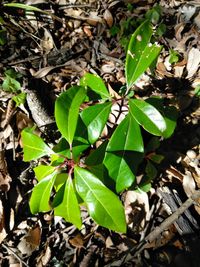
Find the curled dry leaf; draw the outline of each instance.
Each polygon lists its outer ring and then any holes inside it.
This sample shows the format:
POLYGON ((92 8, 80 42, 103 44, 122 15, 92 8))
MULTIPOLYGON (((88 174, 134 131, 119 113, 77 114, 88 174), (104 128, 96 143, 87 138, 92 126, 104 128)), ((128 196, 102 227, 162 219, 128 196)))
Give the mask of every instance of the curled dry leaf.
POLYGON ((139 229, 143 228, 147 219, 149 219, 150 214, 149 211, 150 211, 148 197, 147 193, 145 192, 127 191, 125 196, 125 200, 124 202, 126 219, 128 224, 133 226, 137 225, 139 229))
POLYGON ((16 115, 16 125, 19 132, 20 134, 22 130, 27 127, 32 127, 34 123, 33 122, 27 115, 20 111, 18 111, 16 115))
POLYGON ((98 22, 99 23, 102 23, 102 18, 97 15, 97 12, 90 12, 89 17, 87 19, 87 23, 91 25, 92 26, 96 26, 98 22))
POLYGON ((188 60, 186 68, 187 68, 188 73, 187 78, 190 78, 195 75, 197 71, 200 66, 200 50, 198 48, 194 48, 195 47, 191 48, 191 49, 188 54, 188 60))
POLYGON ((183 177, 183 187, 185 192, 187 196, 187 197, 191 197, 193 194, 195 190, 196 184, 195 186, 195 182, 192 176, 191 172, 187 171, 186 171, 185 175, 183 177))
POLYGON ((11 178, 8 173, 7 168, 7 166, 4 155, 4 151, 2 149, 0 152, 0 190, 5 191, 5 192, 9 191, 10 187, 10 183, 12 179, 11 178))
POLYGON ((34 228, 29 230, 27 234, 23 237, 18 245, 18 248, 23 255, 28 255, 29 257, 32 253, 34 251, 39 247, 41 240, 41 228, 38 226, 34 228))
POLYGON ((90 26, 84 26, 83 29, 84 33, 89 37, 92 37, 92 33, 90 29, 90 26))
POLYGON ((53 48, 54 47, 54 43, 53 38, 50 32, 45 28, 44 29, 44 35, 41 41, 41 46, 45 53, 49 53, 53 48))
POLYGON ((50 66, 39 69, 37 72, 33 73, 32 72, 32 76, 38 79, 44 78, 48 73, 57 68, 64 66, 65 65, 59 65, 57 66, 50 66))
POLYGON ((5 118, 1 123, 1 127, 4 128, 8 125, 16 109, 15 107, 15 103, 11 98, 8 102, 5 114, 5 118))
POLYGON ((37 266, 40 267, 47 266, 47 265, 49 262, 51 258, 51 250, 49 246, 48 244, 45 250, 45 251, 42 252, 37 261, 37 266))
POLYGON ((5 238, 7 234, 5 230, 5 221, 4 214, 4 210, 1 199, 0 202, 0 245, 5 238))
POLYGON ((84 246, 85 241, 83 236, 81 236, 83 235, 79 233, 74 237, 69 239, 69 243, 73 246, 77 248, 83 248, 84 246))
POLYGON ((111 13, 108 9, 106 9, 103 16, 108 26, 111 28, 113 24, 113 17, 111 13))

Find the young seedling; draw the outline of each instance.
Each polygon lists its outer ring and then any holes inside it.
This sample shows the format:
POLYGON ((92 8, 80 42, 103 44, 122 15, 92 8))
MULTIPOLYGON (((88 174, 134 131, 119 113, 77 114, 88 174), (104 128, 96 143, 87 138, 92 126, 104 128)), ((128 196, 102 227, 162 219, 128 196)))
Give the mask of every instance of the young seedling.
POLYGON ((168 138, 173 132, 176 124, 176 120, 170 107, 165 107, 160 103, 160 99, 151 98, 147 100, 137 99, 130 94, 136 81, 158 57, 162 47, 157 44, 150 43, 153 33, 150 21, 146 19, 132 35, 128 48, 125 67, 126 79, 126 89, 119 100, 110 95, 103 81, 99 76, 88 73, 81 78, 79 86, 73 86, 57 98, 55 105, 55 118, 58 129, 62 136, 58 144, 51 148, 29 128, 22 131, 22 139, 25 161, 35 160, 43 156, 49 156, 49 165, 38 165, 34 170, 38 183, 33 189, 30 201, 31 213, 46 212, 53 209, 55 215, 61 216, 67 221, 73 223, 79 230, 82 224, 80 206, 86 206, 89 214, 97 224, 112 230, 124 233, 126 232, 126 225, 124 209, 119 197, 121 193, 128 188, 148 190, 150 184, 149 175, 151 179, 156 176, 153 162, 159 162, 161 157, 150 154, 147 159, 146 176, 139 186, 136 182, 136 176, 138 167, 143 160, 146 152, 151 151, 150 145, 145 149, 141 128, 153 135, 159 137, 168 138), (123 120, 109 131, 108 136, 101 138, 102 133, 108 121, 113 105, 120 101, 126 102, 127 112, 123 120), (102 141, 100 146, 96 146, 96 141, 102 141))

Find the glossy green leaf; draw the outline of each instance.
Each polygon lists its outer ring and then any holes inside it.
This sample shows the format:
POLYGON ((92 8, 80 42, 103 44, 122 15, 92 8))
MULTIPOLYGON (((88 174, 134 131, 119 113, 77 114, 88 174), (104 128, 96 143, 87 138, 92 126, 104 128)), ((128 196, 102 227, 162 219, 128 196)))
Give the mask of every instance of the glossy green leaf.
POLYGON ((65 138, 61 138, 57 144, 53 147, 53 151, 57 154, 52 155, 51 159, 52 163, 57 161, 63 161, 61 160, 65 158, 64 157, 70 158, 70 149, 69 144, 65 138))
POLYGON ((134 117, 129 114, 125 117, 125 118, 117 127, 112 135, 112 136, 109 142, 106 150, 107 152, 120 151, 134 151, 143 152, 144 150, 143 141, 140 129, 140 127, 134 118, 134 117))
POLYGON ((55 171, 55 167, 46 165, 38 165, 38 166, 34 168, 34 172, 36 177, 38 181, 42 180, 42 179, 51 174, 55 171))
POLYGON ((107 146, 107 152, 105 156, 104 163, 108 171, 109 175, 116 183, 116 191, 121 192, 132 185, 135 180, 135 175, 134 170, 136 166, 133 165, 136 163, 132 162, 129 166, 128 159, 130 157, 134 158, 132 154, 131 156, 129 151, 140 152, 142 156, 144 150, 143 141, 140 129, 140 127, 133 117, 128 114, 122 122, 118 125, 113 134, 107 146))
POLYGON ((129 43, 126 58, 125 70, 126 76, 126 80, 128 89, 133 85, 136 80, 140 77, 158 56, 162 48, 163 47, 156 45, 158 44, 151 44, 150 42, 153 32, 150 22, 147 20, 141 24, 136 30, 133 34, 129 43))
POLYGON ((36 7, 32 6, 19 3, 6 3, 2 5, 9 7, 18 8, 19 8, 29 11, 34 11, 43 13, 45 12, 46 14, 46 12, 36 7))
MULTIPOLYGON (((65 159, 65 157, 61 156, 58 154, 52 154, 50 158, 51 162, 50 165, 54 167, 58 166, 64 163, 65 159)), ((70 159, 70 156, 69 157, 70 159)))
POLYGON ((138 187, 138 191, 137 189, 138 192, 144 191, 142 192, 149 192, 151 188, 151 183, 148 178, 149 177, 145 177, 146 179, 146 181, 141 182, 138 187))
POLYGON ((105 155, 106 149, 108 142, 108 140, 105 140, 98 148, 91 152, 91 154, 86 158, 85 163, 86 165, 93 166, 98 165, 102 163, 105 155))
POLYGON ((101 104, 97 104, 93 106, 87 108, 82 111, 80 115, 82 120, 87 128, 88 134, 88 139, 91 144, 93 144, 99 137, 101 133, 104 128, 111 110, 112 103, 108 102, 101 104))
POLYGON ((57 174, 56 179, 54 183, 54 187, 56 191, 58 191, 62 185, 66 182, 67 178, 66 173, 64 172, 62 173, 58 173, 58 176, 57 174))
POLYGON ((178 113, 176 108, 172 106, 168 106, 170 107, 165 107, 165 109, 163 111, 163 116, 165 120, 166 124, 166 129, 163 134, 163 136, 164 138, 168 138, 173 134, 176 127, 176 122, 178 117, 178 113))
MULTIPOLYGON (((104 160, 104 164, 106 167, 108 171, 109 175, 116 183, 116 191, 119 193, 128 188, 132 185, 135 180, 135 175, 129 166, 126 160, 127 158, 127 154, 125 151, 121 153, 106 153, 105 159, 104 160)), ((130 153, 129 156, 131 156, 130 153)))
POLYGON ((26 93, 21 92, 21 93, 18 94, 12 97, 12 100, 16 103, 16 107, 20 106, 20 105, 25 103, 26 97, 26 93))
POLYGON ((130 112, 133 118, 147 131, 154 135, 158 136, 162 136, 166 129, 166 124, 165 120, 158 110, 155 107, 148 103, 143 100, 135 99, 131 100, 129 100, 129 102, 130 112))
POLYGON ((178 113, 176 107, 172 106, 164 106, 164 102, 162 98, 154 97, 150 97, 152 98, 149 98, 145 101, 147 102, 156 108, 162 115, 165 120, 166 126, 166 128, 162 135, 164 138, 168 138, 172 135, 174 131, 176 126, 176 122, 178 117, 178 113))
POLYGON ((77 124, 80 105, 82 104, 86 96, 86 92, 84 88, 79 86, 73 86, 65 92, 60 95, 57 99, 55 105, 55 117, 57 126, 63 137, 65 137, 69 144, 72 144, 77 124))
POLYGON ((80 85, 87 87, 88 87, 93 91, 99 95, 100 95, 102 99, 106 99, 110 98, 109 92, 108 91, 102 79, 98 76, 90 73, 86 73, 81 79, 80 81, 80 85))
POLYGON ((163 161, 165 157, 163 155, 159 154, 157 154, 153 153, 149 155, 148 158, 153 162, 157 164, 159 164, 163 161))
POLYGON ((49 203, 52 189, 56 178, 57 172, 54 172, 50 174, 42 179, 33 189, 30 200, 29 205, 30 205, 30 209, 33 214, 35 214, 39 212, 46 212, 52 209, 49 203))
POLYGON ((41 138, 33 133, 31 128, 25 128, 22 132, 21 134, 23 147, 24 157, 24 161, 28 161, 35 160, 41 157, 46 155, 50 155, 53 153, 54 153, 44 142, 41 138))
POLYGON ((153 164, 149 161, 147 161, 147 165, 146 166, 145 171, 147 175, 150 179, 155 179, 157 175, 157 170, 153 164))
POLYGON ((21 84, 15 79, 7 75, 6 76, 6 77, 3 82, 2 85, 2 89, 5 91, 15 93, 19 92, 21 88, 21 84))
MULTIPOLYGON (((7 31, 5 29, 1 29, 0 32, 0 44, 1 46, 7 43, 7 31)), ((5 22, 1 21, 2 18, 0 17, 0 24, 5 24, 5 22)))
POLYGON ((64 194, 63 199, 61 204, 54 208, 54 213, 56 216, 60 216, 64 218, 67 222, 71 222, 73 224, 79 229, 80 229, 82 224, 81 219, 81 215, 80 210, 77 199, 73 184, 71 177, 68 177, 67 181, 65 185, 64 194))
POLYGON ((111 191, 94 175, 85 169, 76 166, 74 170, 75 178, 75 184, 77 191, 80 196, 84 201, 87 206, 90 215, 95 221, 97 223, 102 226, 106 227, 112 230, 125 233, 126 231, 126 224, 124 210, 122 204, 116 195, 111 191))

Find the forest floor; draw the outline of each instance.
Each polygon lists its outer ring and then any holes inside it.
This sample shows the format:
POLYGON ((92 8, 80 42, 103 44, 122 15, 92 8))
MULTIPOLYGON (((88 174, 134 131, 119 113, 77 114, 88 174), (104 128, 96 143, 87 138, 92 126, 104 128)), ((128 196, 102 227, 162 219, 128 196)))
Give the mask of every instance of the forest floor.
POLYGON ((151 266, 155 267, 174 266, 200 266, 200 256, 198 252, 200 243, 200 198, 191 199, 200 188, 199 150, 200 132, 199 120, 200 116, 199 104, 200 84, 200 1, 128 0, 105 1, 97 0, 56 0, 52 1, 28 0, 19 2, 35 6, 49 13, 26 12, 22 9, 2 6, 9 1, 1 1, 0 16, 3 25, 0 31, 0 120, 1 124, 0 137, 1 141, 0 166, 0 265, 13 267, 24 266, 82 266, 151 266), (80 230, 60 218, 54 217, 52 212, 34 215, 30 213, 28 201, 33 187, 36 182, 32 168, 37 164, 24 162, 20 134, 25 127, 36 124, 42 135, 50 145, 57 137, 54 125, 54 104, 57 96, 72 85, 77 84, 80 78, 87 72, 98 74, 105 82, 109 88, 118 91, 125 83, 124 63, 125 59, 125 50, 130 36, 154 6, 154 22, 162 25, 160 35, 156 41, 163 46, 154 73, 145 73, 136 84, 136 94, 142 98, 153 96, 159 96, 177 108, 179 114, 176 129, 172 137, 162 141, 157 153, 164 155, 164 160, 157 166, 158 172, 152 183, 152 188, 147 192, 128 191, 122 196, 127 218, 128 230, 126 234, 115 233, 95 224, 86 213, 83 226, 80 230), (177 211, 181 207, 185 212, 180 216, 176 213, 176 220, 168 216, 177 211), (192 201, 189 210, 183 204, 188 199, 192 201), (17 101, 21 101, 18 106, 11 100, 13 96, 18 96, 17 101), (47 131, 42 130, 44 125, 51 125, 47 131), (24 103, 21 99, 25 92, 27 96, 24 103), (161 229, 161 233, 154 233, 154 229, 161 229))

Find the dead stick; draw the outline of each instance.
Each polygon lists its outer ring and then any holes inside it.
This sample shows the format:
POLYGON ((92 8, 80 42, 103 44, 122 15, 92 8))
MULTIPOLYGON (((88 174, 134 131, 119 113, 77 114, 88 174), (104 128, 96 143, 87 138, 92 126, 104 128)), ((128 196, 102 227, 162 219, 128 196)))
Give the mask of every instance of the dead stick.
POLYGON ((186 200, 175 212, 162 222, 160 226, 155 228, 150 234, 145 237, 145 239, 147 242, 151 242, 154 240, 166 229, 178 219, 180 215, 182 215, 190 206, 194 204, 196 199, 200 198, 200 190, 196 190, 191 197, 186 200))
POLYGON ((16 258, 24 265, 27 267, 29 267, 29 265, 21 259, 21 257, 16 254, 11 248, 2 243, 2 247, 3 247, 9 252, 16 258))
POLYGON ((153 241, 166 229, 178 219, 180 215, 182 215, 190 206, 194 204, 197 199, 200 198, 200 190, 195 190, 197 191, 194 191, 193 195, 186 200, 175 212, 166 219, 157 227, 150 233, 146 236, 144 240, 142 240, 140 244, 137 246, 138 248, 132 250, 137 250, 136 255, 138 255, 141 251, 145 249, 147 243, 149 243, 153 241))
POLYGON ((157 227, 150 233, 135 247, 126 251, 126 255, 124 256, 123 263, 125 263, 129 261, 130 260, 126 257, 129 255, 127 254, 135 251, 134 257, 136 257, 146 248, 147 244, 153 241, 166 229, 178 219, 180 215, 182 215, 191 205, 195 204, 195 202, 199 197, 200 199, 200 190, 195 190, 192 196, 187 199, 175 212, 166 219, 157 227))

